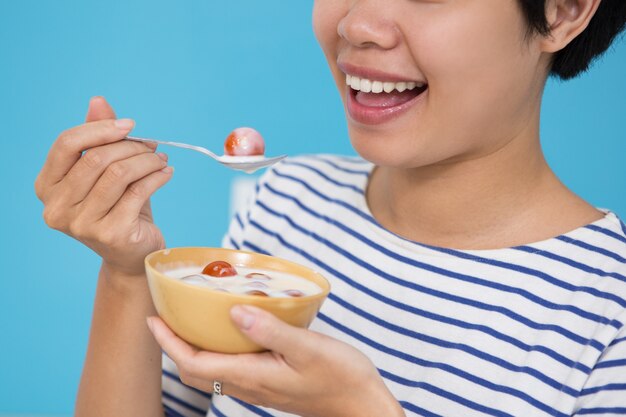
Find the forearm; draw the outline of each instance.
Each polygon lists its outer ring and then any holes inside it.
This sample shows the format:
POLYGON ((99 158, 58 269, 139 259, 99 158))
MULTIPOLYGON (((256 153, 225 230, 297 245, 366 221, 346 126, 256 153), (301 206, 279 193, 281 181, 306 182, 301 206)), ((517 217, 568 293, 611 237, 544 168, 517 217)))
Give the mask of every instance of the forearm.
POLYGON ((147 416, 154 417, 163 415, 161 403, 161 350, 154 340, 146 325, 146 317, 155 313, 145 277, 127 277, 114 274, 105 267, 100 270, 88 348, 77 398, 75 415, 79 417, 92 416, 147 416))

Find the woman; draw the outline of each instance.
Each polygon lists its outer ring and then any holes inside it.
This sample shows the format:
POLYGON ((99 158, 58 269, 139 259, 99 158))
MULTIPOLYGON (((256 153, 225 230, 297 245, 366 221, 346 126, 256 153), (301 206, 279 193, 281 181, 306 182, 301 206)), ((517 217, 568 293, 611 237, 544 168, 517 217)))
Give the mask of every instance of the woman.
POLYGON ((82 241, 102 256, 90 343, 77 401, 77 415, 163 415, 177 415, 276 416, 288 413, 310 416, 626 415, 626 229, 614 213, 596 209, 565 188, 543 159, 538 133, 541 98, 549 74, 568 79, 586 69, 592 59, 603 52, 625 25, 626 7, 622 0, 483 0, 451 1, 315 0, 314 29, 345 104, 350 140, 363 160, 328 156, 293 158, 269 171, 261 180, 253 204, 237 216, 224 240, 225 246, 268 253, 318 268, 331 280, 333 291, 309 330, 292 328, 259 309, 235 307, 231 317, 248 337, 269 349, 267 353, 233 356, 199 351, 179 339, 156 317, 145 318, 154 314, 141 262, 146 254, 165 246, 150 214, 149 197, 173 175, 166 158, 148 145, 121 141, 133 128, 133 120, 117 120, 110 106, 100 97, 91 101, 86 124, 64 132, 53 146, 35 186, 48 224, 82 241), (161 394, 161 348, 170 356, 165 359, 161 394))

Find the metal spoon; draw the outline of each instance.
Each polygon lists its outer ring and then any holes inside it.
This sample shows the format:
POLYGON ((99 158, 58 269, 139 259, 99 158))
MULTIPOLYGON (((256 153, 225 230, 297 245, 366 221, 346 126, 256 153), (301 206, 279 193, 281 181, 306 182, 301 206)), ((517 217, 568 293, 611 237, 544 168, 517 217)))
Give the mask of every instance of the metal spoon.
POLYGON ((212 158, 223 165, 231 169, 243 171, 250 174, 259 169, 273 165, 286 157, 286 155, 276 156, 278 157, 267 158, 262 155, 256 156, 232 156, 226 155, 220 156, 205 148, 188 144, 168 141, 164 141, 152 139, 128 136, 124 139, 139 142, 147 142, 178 147, 181 148, 190 149, 199 152, 212 158))

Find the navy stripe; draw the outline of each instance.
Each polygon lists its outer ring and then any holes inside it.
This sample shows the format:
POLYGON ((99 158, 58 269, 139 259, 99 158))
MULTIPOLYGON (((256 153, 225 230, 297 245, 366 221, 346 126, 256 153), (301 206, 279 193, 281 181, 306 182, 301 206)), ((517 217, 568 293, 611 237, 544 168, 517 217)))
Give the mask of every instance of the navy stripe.
MULTIPOLYGON (((583 264, 572 259, 568 258, 543 250, 538 250, 530 246, 518 246, 511 249, 518 250, 532 254, 544 256, 546 258, 561 262, 568 265, 585 272, 603 277, 611 277, 626 283, 626 277, 616 272, 607 272, 600 269, 583 264)), ((617 297, 617 300, 613 300, 621 304, 626 302, 624 299, 617 297)), ((600 293, 606 295, 610 295, 610 293, 603 292, 596 290, 600 293)), ((587 287, 574 287, 577 288, 589 288, 587 287)), ((603 296, 602 298, 607 298, 603 296)))
MULTIPOLYGON (((294 177, 290 175, 284 174, 275 169, 273 171, 276 176, 293 181, 300 184, 312 193, 322 199, 326 201, 340 206, 345 208, 355 214, 361 217, 374 225, 380 228, 377 222, 372 217, 341 200, 328 197, 310 186, 309 184, 302 180, 298 178, 294 177)), ((269 184, 263 184, 266 186, 269 184)))
POLYGON ((624 338, 619 338, 612 341, 609 345, 609 347, 611 347, 617 344, 621 343, 626 342, 626 337, 622 337, 624 338))
POLYGON ((175 374, 164 369, 162 369, 162 374, 167 377, 175 381, 184 386, 184 387, 193 391, 200 395, 210 399, 212 398, 212 394, 200 390, 194 387, 184 384, 178 375, 175 374))
MULTIPOLYGON (((441 347, 458 350, 511 371, 527 374, 550 386, 571 396, 576 397, 579 393, 578 391, 561 383, 530 367, 524 366, 517 366, 501 358, 488 354, 468 345, 460 343, 456 343, 419 333, 390 323, 362 310, 340 298, 334 294, 329 294, 329 298, 353 313, 382 327, 400 334, 441 347)), ((347 329, 343 331, 348 333, 353 331, 347 329)), ((380 350, 385 351, 386 347, 382 346, 380 350)))
POLYGON ((620 220, 620 224, 622 231, 623 234, 626 235, 626 224, 620 220))
MULTIPOLYGON (((595 288, 578 286, 562 281, 543 272, 527 267, 493 259, 486 258, 452 249, 436 247, 423 244, 419 244, 432 250, 448 254, 460 258, 474 261, 536 277, 555 286, 575 292, 585 292, 601 298, 608 299, 614 301, 623 307, 626 307, 626 300, 609 293, 601 291, 595 288)), ((538 303, 545 307, 553 304, 553 309, 566 310, 587 319, 604 324, 609 324, 616 328, 620 328, 622 323, 615 320, 610 320, 605 317, 594 314, 571 305, 563 305, 555 304, 535 296, 531 293, 523 291, 528 294, 523 296, 528 299, 537 298, 538 303)), ((506 287, 510 288, 509 292, 521 294, 519 288, 502 285, 506 287)), ((535 254, 538 250, 534 249, 529 252, 535 254)), ((517 249, 517 246, 510 249, 517 249)))
POLYGON ((329 177, 329 176, 316 168, 301 162, 290 161, 286 161, 281 165, 288 165, 301 167, 309 170, 315 173, 334 185, 344 188, 350 189, 361 195, 364 194, 363 189, 352 184, 341 182, 329 177))
POLYGON ((260 253, 260 254, 272 256, 268 251, 266 251, 252 243, 246 240, 245 239, 242 246, 246 247, 250 250, 254 252, 260 253))
POLYGON ((592 394, 603 391, 626 391, 626 383, 612 383, 614 384, 609 384, 601 386, 589 388, 582 390, 580 394, 582 396, 592 394))
POLYGON ((620 359, 616 360, 612 360, 603 362, 599 362, 595 367, 594 369, 610 368, 615 367, 626 366, 626 359, 620 359))
MULTIPOLYGON (((529 345, 521 341, 487 326, 471 323, 450 317, 441 315, 412 306, 398 304, 404 306, 415 314, 432 320, 437 321, 465 329, 475 330, 489 335, 499 340, 510 344, 518 348, 527 352, 531 352, 535 351, 543 353, 555 360, 571 368, 578 369, 587 375, 591 372, 591 368, 579 362, 574 361, 545 346, 539 345, 529 345)), ((387 304, 392 304, 392 302, 387 302, 387 304)))
MULTIPOLYGON (((626 307, 626 300, 623 299, 613 294, 601 291, 595 288, 578 286, 562 281, 543 272, 527 267, 493 259, 486 258, 471 254, 451 249, 434 247, 427 245, 423 245, 433 250, 455 256, 462 259, 470 260, 490 265, 536 277, 555 286, 574 292, 584 292, 602 298, 614 301, 622 307, 626 307)), ((600 316, 571 305, 562 305, 554 304, 528 293, 534 298, 539 299, 538 303, 546 307, 550 304, 554 305, 553 309, 561 309, 569 311, 584 318, 604 324, 609 324, 616 328, 620 328, 622 324, 618 321, 610 320, 605 317, 600 316)), ((534 250, 530 253, 535 253, 538 251, 534 250)), ((517 287, 509 287, 515 290, 517 287)))
MULTIPOLYGON (((428 288, 409 281, 404 280, 391 275, 354 256, 354 255, 312 232, 304 230, 303 233, 314 238, 340 254, 373 273, 381 277, 398 284, 418 291, 485 310, 498 312, 512 319, 525 324, 529 327, 546 330, 553 330, 574 341, 581 344, 589 344, 601 352, 605 346, 594 340, 587 339, 557 325, 535 323, 529 319, 503 307, 488 304, 428 288)), ((442 275, 463 280, 468 276, 450 271, 395 254, 381 246, 369 241, 373 247, 377 248, 382 252, 405 263, 442 275)), ((269 231, 254 221, 251 221, 258 229, 278 238, 283 240, 277 233, 269 231)), ((295 229, 303 229, 298 226, 286 215, 278 215, 289 222, 295 229)), ((256 202, 261 208, 267 208, 262 202, 256 202)), ((294 252, 301 253, 300 249, 294 252)), ((340 228, 340 223, 335 224, 340 228)), ((473 277, 469 277, 471 283, 473 277)))
POLYGON ((185 416, 171 407, 163 403, 162 405, 163 405, 165 417, 185 417, 185 416))
POLYGON ((371 171, 367 170, 357 170, 344 167, 337 164, 331 160, 321 157, 323 156, 315 155, 310 157, 310 158, 314 160, 323 162, 339 171, 346 173, 352 174, 363 175, 369 177, 371 171))
MULTIPOLYGON (((373 242, 333 219, 332 224, 340 228, 375 249, 393 258, 420 268, 456 279, 484 286, 519 295, 544 307, 556 310, 564 310, 593 321, 611 325, 617 328, 621 327, 621 323, 612 321, 606 318, 570 305, 562 305, 551 302, 519 288, 493 282, 479 278, 446 270, 438 267, 428 265, 397 254, 373 242)), ((417 244, 424 247, 459 257, 481 262, 487 262, 494 265, 503 266, 508 264, 498 261, 489 260, 472 255, 448 249, 432 247, 428 245, 417 244)), ((349 206, 351 211, 360 213, 362 217, 381 228, 372 218, 343 202, 325 197, 309 185, 294 177, 285 176, 302 184, 313 193, 329 201, 335 202, 345 207, 349 206)), ((327 217, 315 213, 296 199, 264 183, 265 188, 294 202, 304 210, 321 219, 328 221, 327 217)), ((529 268, 509 264, 508 269, 512 269, 518 272, 528 274, 525 270, 532 272, 529 268)), ((544 279, 548 278, 555 279, 536 270, 536 275, 543 275, 544 279)), ((600 350, 605 346, 599 345, 600 350)))
POLYGON ((565 236, 560 236, 556 238, 562 241, 582 248, 611 258, 616 260, 622 263, 626 263, 626 259, 615 253, 603 248, 575 239, 565 236))
MULTIPOLYGON (((406 353, 388 347, 363 336, 358 333, 335 321, 322 313, 318 313, 318 318, 348 335, 368 345, 373 348, 411 363, 430 368, 440 369, 461 378, 491 390, 508 394, 552 415, 560 415, 559 411, 535 399, 531 396, 523 392, 513 388, 493 383, 458 368, 444 363, 428 361, 406 353)), ((534 370, 532 370, 535 377, 539 374, 544 378, 537 378, 547 384, 574 397, 578 397, 578 392, 555 381, 546 377, 534 370), (545 377, 548 381, 543 380, 545 377)), ((524 367, 511 366, 510 370, 521 372, 529 373, 530 368, 524 367)), ((410 332, 409 336, 419 339, 416 332, 410 332)), ((455 344, 447 343, 451 345, 455 344)))
POLYGON ((400 384, 411 387, 422 389, 449 400, 454 401, 467 407, 487 414, 499 417, 513 417, 513 416, 505 412, 481 405, 467 399, 424 382, 417 382, 408 380, 399 376, 397 376, 379 368, 378 370, 382 377, 400 384))
POLYGON ((601 414, 613 414, 626 415, 626 407, 599 407, 597 408, 585 408, 580 410, 575 414, 578 415, 601 414))
MULTIPOLYGON (((379 270, 338 248, 336 250, 356 263, 393 282, 408 288, 437 297, 482 309, 499 313, 511 319, 519 322, 529 327, 541 330, 552 330, 575 342, 584 345, 589 345, 594 347, 601 352, 605 346, 594 340, 589 340, 557 325, 543 324, 537 323, 523 316, 503 307, 495 306, 436 290, 394 277, 384 272, 379 270)), ((345 282, 379 300, 407 311, 411 311, 412 307, 395 301, 379 294, 356 282, 298 248, 285 241, 279 234, 268 230, 254 221, 250 224, 268 235, 276 238, 286 247, 296 253, 301 255, 312 262, 328 271, 345 282)), ((245 241, 245 245, 249 245, 249 241, 245 241)))
MULTIPOLYGON (((588 226, 584 226, 589 229, 606 235, 618 240, 623 243, 626 243, 626 237, 625 237, 614 232, 608 229, 603 228, 595 225, 586 225, 588 226)), ((626 229, 623 229, 624 233, 626 233, 626 229)), ((622 225, 624 224, 620 222, 622 225)))
MULTIPOLYGON (((528 367, 518 367, 492 355, 489 355, 467 345, 457 344, 421 334, 409 330, 384 321, 344 302, 335 295, 331 293, 329 298, 369 320, 390 330, 439 346, 461 350, 473 356, 509 370, 525 373, 559 390, 561 390, 573 396, 577 395, 578 391, 565 386, 542 374, 538 371, 528 367)), ((340 279, 352 283, 352 285, 392 306, 401 308, 409 312, 414 308, 382 296, 353 281, 346 277, 340 279)), ((341 274, 319 261, 315 259, 306 252, 300 251, 298 253, 305 257, 318 266, 327 270, 337 277, 343 274, 341 274)), ((258 247, 246 241, 245 245, 256 251, 258 247)), ((287 241, 285 246, 289 247, 287 241)))
POLYGON ((444 416, 431 412, 415 405, 405 401, 399 401, 399 402, 403 409, 411 411, 419 415, 426 417, 444 417, 444 416))
POLYGON ((229 241, 233 248, 239 250, 240 248, 241 247, 237 244, 238 243, 234 241, 232 237, 229 236, 229 241))
POLYGON ((244 228, 243 222, 242 221, 239 215, 239 213, 235 213, 235 219, 239 225, 240 229, 243 230, 244 228))
MULTIPOLYGON (((626 307, 626 300, 611 293, 601 291, 595 288, 582 286, 577 286, 560 280, 540 271, 530 268, 505 262, 447 249, 433 248, 435 250, 442 252, 449 253, 460 258, 467 259, 475 261, 537 277, 555 286, 574 292, 584 292, 596 296, 596 297, 614 301, 622 307, 626 307)), ((576 314, 582 317, 605 324, 609 324, 616 328, 620 328, 623 324, 616 320, 610 320, 604 317, 587 312, 577 307, 568 306, 572 308, 572 312, 576 311, 576 314)), ((515 247, 514 249, 518 249, 534 254, 543 254, 532 247, 526 249, 521 249, 525 247, 515 247)), ((626 283, 626 278, 616 274, 618 279, 623 278, 626 283)), ((578 264, 584 267, 593 269, 582 264, 578 264)))
POLYGON ((162 393, 163 397, 168 399, 182 406, 203 416, 205 416, 208 410, 204 410, 177 397, 165 391, 162 391, 162 393))
POLYGON ((257 407, 252 405, 233 397, 228 397, 230 398, 245 408, 249 410, 262 417, 273 417, 273 415, 257 407))
POLYGON ((218 409, 217 408, 214 403, 212 403, 210 409, 217 417, 228 417, 224 414, 218 409))

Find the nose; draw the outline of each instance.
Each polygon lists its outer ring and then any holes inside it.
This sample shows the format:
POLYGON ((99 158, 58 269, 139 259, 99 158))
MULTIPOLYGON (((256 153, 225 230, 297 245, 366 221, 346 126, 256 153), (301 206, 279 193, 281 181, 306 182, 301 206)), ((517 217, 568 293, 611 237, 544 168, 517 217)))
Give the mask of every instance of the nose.
POLYGON ((400 32, 394 21, 390 17, 385 15, 385 9, 389 10, 389 4, 384 4, 390 0, 358 0, 352 2, 347 14, 340 21, 338 27, 338 32, 339 36, 355 47, 363 48, 374 47, 385 49, 391 49, 398 45, 400 37, 400 32))

